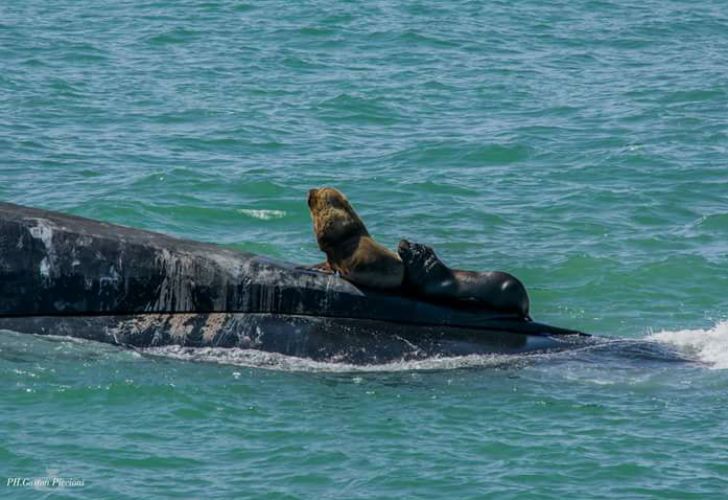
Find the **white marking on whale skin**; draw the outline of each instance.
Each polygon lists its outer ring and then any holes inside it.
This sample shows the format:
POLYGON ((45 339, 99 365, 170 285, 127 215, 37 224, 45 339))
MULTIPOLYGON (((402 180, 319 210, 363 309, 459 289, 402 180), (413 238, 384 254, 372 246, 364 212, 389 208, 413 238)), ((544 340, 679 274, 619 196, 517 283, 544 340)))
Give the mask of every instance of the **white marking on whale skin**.
POLYGON ((41 219, 36 220, 37 225, 28 229, 32 238, 39 240, 44 246, 46 251, 46 255, 41 261, 39 267, 40 274, 44 281, 50 280, 51 276, 51 272, 55 259, 55 252, 52 241, 53 233, 52 227, 45 221, 41 219))
POLYGON ((192 333, 194 326, 191 322, 193 322, 196 316, 195 314, 175 314, 171 315, 168 315, 165 320, 165 324, 169 329, 169 334, 174 337, 184 340, 192 333))
POLYGON ((116 325, 105 327, 105 333, 107 336, 111 335, 115 343, 121 345, 125 344, 118 339, 120 335, 124 340, 131 339, 144 333, 151 328, 155 328, 155 336, 152 345, 155 345, 156 335, 159 330, 156 328, 164 318, 160 315, 140 315, 125 319, 120 319, 116 325))
POLYGON ((164 270, 164 278, 159 287, 159 291, 156 302, 152 306, 153 309, 162 309, 174 303, 177 311, 188 311, 192 309, 192 296, 191 291, 194 284, 190 277, 194 268, 195 255, 187 253, 171 253, 168 249, 163 249, 157 254, 156 259, 158 263, 164 270))
POLYGON ((37 222, 38 225, 30 228, 29 229, 31 236, 36 239, 40 239, 43 243, 47 250, 51 251, 50 250, 52 247, 52 236, 53 232, 51 227, 45 224, 45 221, 39 220, 37 222))
POLYGON ((75 245, 78 246, 85 247, 90 246, 92 245, 94 241, 91 237, 84 235, 78 235, 76 239, 75 245))
POLYGON ((236 280, 240 279, 244 271, 244 266, 239 265, 237 260, 233 256, 221 255, 214 253, 204 255, 208 260, 216 264, 220 270, 225 270, 229 272, 232 277, 236 280))
POLYGON ((255 328, 255 333, 252 339, 252 345, 255 347, 262 345, 262 340, 263 332, 260 327, 260 326, 256 325, 255 328))
POLYGON ((40 274, 42 278, 46 279, 50 279, 50 264, 48 260, 48 257, 44 257, 41 261, 39 267, 40 274))
POLYGON ((100 284, 101 286, 108 285, 114 286, 118 285, 120 279, 120 275, 112 264, 109 269, 109 273, 107 276, 103 276, 99 278, 100 284))
POLYGON ((207 316, 205 323, 202 326, 202 335, 203 339, 211 343, 215 338, 223 329, 230 316, 224 313, 212 313, 207 316))

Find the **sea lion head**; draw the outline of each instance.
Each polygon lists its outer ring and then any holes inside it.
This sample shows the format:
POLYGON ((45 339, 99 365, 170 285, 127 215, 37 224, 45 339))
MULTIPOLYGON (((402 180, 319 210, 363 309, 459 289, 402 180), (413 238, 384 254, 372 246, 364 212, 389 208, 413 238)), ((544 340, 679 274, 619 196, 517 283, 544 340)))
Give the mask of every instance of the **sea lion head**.
POLYGON ((319 246, 324 251, 352 237, 369 235, 363 222, 356 213, 343 193, 331 187, 310 189, 308 196, 308 205, 313 222, 314 230, 319 246))
POLYGON ((421 285, 436 279, 441 279, 448 271, 448 269, 437 256, 432 248, 424 244, 414 243, 404 239, 399 242, 398 249, 398 253, 405 267, 406 277, 407 281, 415 285, 421 285))

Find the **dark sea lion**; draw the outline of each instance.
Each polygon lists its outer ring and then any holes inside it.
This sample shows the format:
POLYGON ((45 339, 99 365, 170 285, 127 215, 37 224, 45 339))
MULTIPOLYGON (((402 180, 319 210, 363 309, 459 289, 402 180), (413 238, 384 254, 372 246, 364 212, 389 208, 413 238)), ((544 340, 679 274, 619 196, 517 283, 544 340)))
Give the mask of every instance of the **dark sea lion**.
POLYGON ((308 203, 319 248, 327 255, 327 262, 317 267, 322 270, 329 268, 354 284, 381 289, 397 289, 401 287, 404 275, 404 267, 399 256, 378 243, 371 237, 362 221, 343 194, 336 189, 328 188, 310 189, 308 197, 308 203))
POLYGON ((417 296, 450 302, 463 302, 473 306, 478 305, 505 312, 514 313, 527 317, 529 313, 530 302, 524 285, 516 277, 504 272, 476 272, 450 269, 438 257, 432 248, 422 244, 412 243, 406 240, 401 240, 398 247, 398 253, 405 267, 404 288, 417 296))

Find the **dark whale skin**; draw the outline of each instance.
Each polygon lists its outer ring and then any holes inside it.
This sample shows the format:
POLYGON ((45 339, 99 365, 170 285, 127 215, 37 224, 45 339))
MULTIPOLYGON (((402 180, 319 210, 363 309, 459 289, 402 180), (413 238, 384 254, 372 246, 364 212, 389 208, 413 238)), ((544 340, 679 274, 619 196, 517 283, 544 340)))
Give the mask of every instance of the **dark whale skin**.
POLYGON ((252 348, 315 359, 332 359, 361 363, 432 356, 500 352, 513 352, 559 345, 584 333, 537 323, 513 314, 456 307, 423 301, 416 298, 357 287, 335 275, 305 269, 300 266, 226 248, 69 215, 0 202, 0 328, 22 332, 75 336, 99 341, 140 347, 166 344, 252 348))

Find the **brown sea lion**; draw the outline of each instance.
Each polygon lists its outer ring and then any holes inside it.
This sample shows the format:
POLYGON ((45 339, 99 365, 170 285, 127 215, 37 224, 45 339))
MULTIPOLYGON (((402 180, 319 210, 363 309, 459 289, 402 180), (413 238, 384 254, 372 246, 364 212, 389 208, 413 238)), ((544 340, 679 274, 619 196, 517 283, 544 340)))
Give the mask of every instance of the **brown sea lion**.
POLYGON ((362 221, 343 194, 334 188, 327 187, 309 190, 308 203, 319 248, 326 253, 327 263, 316 267, 323 270, 329 268, 356 285, 382 289, 397 289, 401 287, 404 275, 404 267, 399 256, 378 243, 371 237, 362 221))
POLYGON ((412 243, 406 240, 401 240, 398 247, 398 253, 405 267, 404 288, 417 296, 453 303, 466 303, 472 306, 480 306, 528 317, 530 302, 525 286, 515 277, 505 272, 476 272, 450 269, 438 257, 432 248, 422 244, 412 243))

